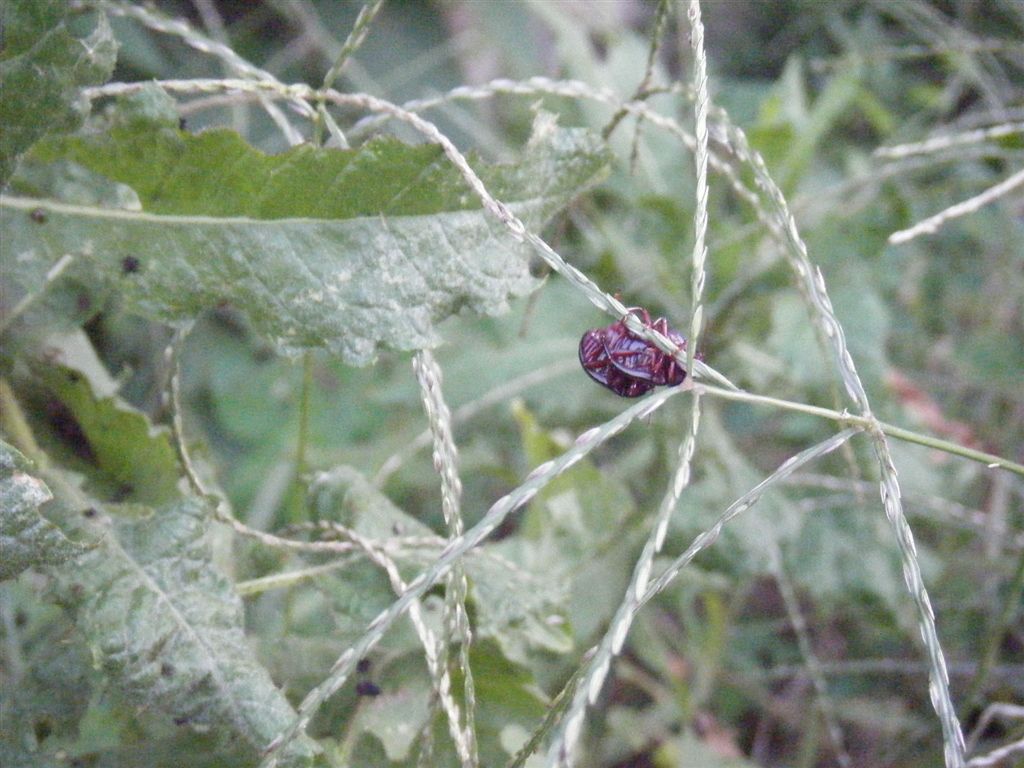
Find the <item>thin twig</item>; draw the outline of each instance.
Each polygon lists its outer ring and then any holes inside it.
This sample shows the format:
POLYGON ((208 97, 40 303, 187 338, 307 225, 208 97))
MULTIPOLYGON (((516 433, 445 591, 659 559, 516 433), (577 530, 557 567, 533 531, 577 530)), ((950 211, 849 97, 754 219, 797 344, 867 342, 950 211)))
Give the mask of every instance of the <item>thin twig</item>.
MULTIPOLYGON (((658 53, 661 47, 671 4, 669 0, 659 0, 650 40, 647 60, 643 77, 640 83, 634 91, 631 101, 642 101, 647 97, 652 83, 658 53)), ((623 118, 629 114, 628 110, 620 107, 601 131, 602 137, 607 141, 623 118)), ((635 165, 642 121, 642 117, 638 117, 633 140, 633 147, 631 151, 631 165, 635 165)))
POLYGON ((966 763, 966 768, 983 768, 997 765, 1007 758, 1016 753, 1024 753, 1024 738, 995 749, 985 755, 973 758, 966 763))
POLYGON ((923 141, 877 148, 873 153, 876 157, 890 159, 900 159, 916 155, 930 154, 965 145, 985 142, 1024 132, 1024 122, 1009 122, 1003 124, 970 131, 935 136, 923 141))
POLYGON ((1024 168, 1002 181, 989 188, 980 194, 954 205, 928 218, 909 228, 892 233, 887 240, 891 244, 902 244, 924 234, 933 234, 942 226, 949 221, 975 212, 990 203, 1004 196, 1016 188, 1024 184, 1024 168))
MULTIPOLYGON (((578 371, 579 362, 575 359, 559 361, 508 380, 493 388, 476 399, 457 408, 452 415, 453 426, 462 424, 494 405, 502 402, 532 386, 545 382, 552 378, 574 371, 578 371)), ((408 459, 431 444, 432 436, 429 428, 423 431, 383 462, 372 481, 375 486, 382 487, 390 476, 408 459)))
POLYGON ((998 468, 1007 470, 1024 477, 1024 466, 1004 458, 983 452, 944 440, 915 432, 884 422, 879 421, 872 416, 862 416, 798 402, 783 400, 768 396, 721 388, 700 384, 695 387, 701 389, 703 394, 710 394, 725 399, 755 404, 770 405, 786 410, 808 414, 836 421, 842 424, 855 425, 863 429, 877 428, 885 435, 960 456, 983 464, 992 469, 998 468))
MULTIPOLYGON (((384 0, 377 0, 362 7, 346 40, 339 50, 334 62, 325 75, 322 85, 324 91, 330 89, 350 58, 363 43, 370 30, 370 26, 383 5, 384 0)), ((317 145, 321 144, 322 126, 326 125, 331 133, 343 148, 349 145, 343 133, 328 113, 322 99, 317 102, 317 119, 314 125, 314 140, 317 145)))
POLYGON ((803 451, 784 462, 778 469, 741 497, 735 501, 725 510, 712 527, 698 535, 683 553, 672 561, 651 584, 641 599, 639 605, 643 605, 666 588, 689 562, 704 549, 716 541, 725 525, 737 516, 754 506, 771 486, 781 482, 803 465, 821 456, 826 455, 842 445, 861 430, 854 428, 845 430, 803 451))
MULTIPOLYGON (((192 4, 196 8, 205 27, 213 40, 230 50, 229 37, 222 18, 213 0, 192 0, 192 4)), ((243 109, 240 104, 234 104, 231 110, 233 127, 240 135, 245 135, 248 130, 247 110, 243 109)), ((222 64, 225 76, 230 76, 233 72, 231 65, 224 61, 222 64)))
POLYGON ((0 335, 6 332, 19 317, 46 293, 55 280, 57 280, 72 263, 74 259, 74 254, 63 254, 46 273, 43 284, 37 289, 26 293, 8 313, 0 319, 0 335))
MULTIPOLYGON (((185 43, 196 50, 214 56, 239 75, 270 84, 283 85, 273 75, 242 58, 232 48, 204 35, 184 21, 168 18, 156 11, 136 4, 114 0, 101 0, 100 2, 86 3, 81 5, 94 5, 114 15, 132 18, 148 28, 161 33, 178 37, 185 43)), ((303 139, 277 106, 267 98, 260 98, 261 104, 292 146, 302 143, 303 139)), ((306 100, 290 99, 292 107, 303 117, 311 120, 316 113, 306 100)))
MULTIPOLYGON (((585 671, 573 696, 572 703, 549 750, 547 760, 548 765, 564 764, 569 758, 571 749, 579 740, 584 718, 579 714, 581 705, 596 698, 609 671, 612 659, 621 651, 631 621, 643 606, 667 587, 696 555, 716 541, 726 524, 758 503, 764 492, 808 462, 836 449, 856 433, 857 429, 847 429, 787 460, 773 473, 731 504, 711 527, 698 535, 684 553, 675 559, 652 583, 649 579, 650 571, 649 563, 641 569, 641 563, 646 562, 643 553, 639 560, 624 602, 618 609, 601 641, 587 653, 582 667, 585 671)), ((645 552, 651 544, 650 538, 645 546, 645 552)))
POLYGON ((1024 706, 1000 702, 989 705, 985 708, 974 727, 967 741, 969 749, 973 750, 993 720, 998 717, 1024 720, 1024 706))
POLYGON ((355 53, 365 40, 370 30, 371 25, 384 4, 384 0, 374 0, 374 2, 365 4, 360 10, 349 34, 338 53, 332 66, 325 75, 323 82, 323 88, 328 89, 332 88, 336 79, 343 70, 350 57, 355 53))

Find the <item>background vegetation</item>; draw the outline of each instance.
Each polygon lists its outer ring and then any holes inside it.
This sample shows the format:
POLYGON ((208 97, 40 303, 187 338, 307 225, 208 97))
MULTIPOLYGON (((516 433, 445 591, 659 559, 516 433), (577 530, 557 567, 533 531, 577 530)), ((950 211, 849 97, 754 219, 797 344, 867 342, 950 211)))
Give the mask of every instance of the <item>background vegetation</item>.
POLYGON ((1024 466, 1024 197, 1024 11, 1018 2, 717 2, 697 3, 581 2, 348 3, 298 0, 125 3, 4 0, 0 164, 2 234, 0 496, 2 500, 0 762, 8 766, 337 765, 848 766, 1013 765, 1024 747, 1024 466), (691 336, 700 383, 627 402, 589 380, 575 359, 581 333, 621 317, 615 294, 691 336), (512 213, 551 247, 516 236, 512 213))

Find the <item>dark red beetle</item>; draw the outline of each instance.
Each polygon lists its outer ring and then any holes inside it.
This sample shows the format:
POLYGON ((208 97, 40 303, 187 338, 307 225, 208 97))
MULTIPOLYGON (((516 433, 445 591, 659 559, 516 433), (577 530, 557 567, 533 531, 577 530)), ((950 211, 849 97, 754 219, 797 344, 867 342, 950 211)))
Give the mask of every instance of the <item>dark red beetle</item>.
MULTIPOLYGON (((623 319, 606 327, 587 331, 580 340, 579 355, 581 365, 591 378, 623 397, 639 397, 659 385, 677 386, 686 378, 686 371, 675 359, 628 329, 623 319)), ((660 332, 685 351, 687 342, 680 333, 670 328, 666 319, 662 318, 652 321, 648 312, 640 307, 628 308, 628 313, 636 316, 645 327, 660 332)))

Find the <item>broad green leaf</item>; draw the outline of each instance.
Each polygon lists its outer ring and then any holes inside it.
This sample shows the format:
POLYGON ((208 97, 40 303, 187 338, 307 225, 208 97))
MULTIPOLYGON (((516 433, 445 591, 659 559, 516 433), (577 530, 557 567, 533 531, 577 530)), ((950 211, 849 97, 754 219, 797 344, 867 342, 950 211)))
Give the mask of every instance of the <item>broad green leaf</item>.
MULTIPOLYGON (((214 130, 195 136, 158 122, 135 119, 116 126, 107 134, 50 142, 36 156, 53 160, 69 158, 135 188, 144 211, 119 211, 16 198, 4 200, 1 223, 10 232, 8 252, 37 266, 34 277, 21 277, 22 291, 40 290, 44 273, 67 252, 91 267, 95 284, 123 295, 132 309, 167 322, 188 322, 204 309, 229 303, 247 311, 256 329, 288 352, 324 345, 354 365, 369 363, 380 345, 406 351, 438 343, 433 323, 464 308, 491 315, 506 311, 509 297, 524 295, 536 285, 528 269, 529 248, 518 242, 486 211, 437 147, 380 138, 352 151, 301 146, 277 156, 263 155, 230 131, 214 130), (29 216, 38 207, 47 213, 42 227, 29 216)), ((487 188, 533 228, 539 227, 583 189, 604 175, 608 158, 600 139, 582 130, 561 130, 544 124, 516 164, 493 165, 472 161, 487 188)))
MULTIPOLYGON (((50 570, 57 578, 59 601, 71 610, 96 666, 133 707, 163 714, 171 724, 216 732, 223 744, 252 758, 294 718, 294 711, 255 658, 244 634, 242 604, 228 581, 214 568, 207 526, 211 513, 200 499, 179 495, 177 460, 165 432, 154 429, 144 415, 122 404, 116 397, 95 395, 92 381, 101 377, 62 365, 36 364, 32 391, 45 402, 50 419, 35 419, 37 438, 89 478, 88 489, 115 493, 124 484, 124 504, 96 504, 94 512, 76 517, 79 526, 97 542, 92 549, 50 570), (61 444, 73 449, 61 454, 61 444)), ((315 750, 310 741, 298 741, 290 754, 295 765, 305 765, 315 750)), ((76 507, 91 500, 69 480, 63 493, 73 494, 76 507)), ((73 345, 67 343, 58 354, 75 361, 73 345)))
POLYGON ((366 701, 359 708, 355 721, 352 726, 354 730, 370 733, 378 739, 386 754, 388 761, 393 763, 407 760, 415 751, 414 745, 427 721, 431 693, 428 679, 424 675, 419 676, 396 686, 388 680, 381 695, 366 701))
POLYGON ((349 527, 369 539, 385 539, 397 536, 425 537, 434 533, 430 528, 409 515, 397 506, 385 495, 373 486, 353 467, 341 466, 319 475, 311 488, 311 495, 320 517, 334 521, 349 527))
MULTIPOLYGON (((212 729, 253 757, 294 718, 294 711, 256 660, 243 632, 242 604, 228 582, 212 565, 207 529, 208 512, 200 501, 188 498, 129 518, 111 514, 101 545, 61 571, 63 601, 74 611, 78 627, 91 650, 95 663, 128 699, 140 707, 166 713, 175 723, 203 730, 212 729)), ((292 743, 289 755, 293 764, 306 764, 315 751, 313 743, 303 739, 292 743)))
POLYGON ((37 413, 46 413, 53 436, 39 435, 53 452, 90 480, 90 490, 102 498, 153 505, 169 502, 177 496, 177 486, 180 475, 176 454, 165 428, 154 428, 145 416, 112 394, 104 396, 98 395, 93 382, 83 369, 61 365, 46 366, 36 365, 36 377, 30 390, 25 394, 28 404, 36 406, 37 413))
POLYGON ((68 539, 60 529, 39 512, 39 507, 53 498, 49 488, 39 479, 31 475, 31 465, 25 457, 4 442, 0 441, 0 561, 0 580, 11 579, 29 567, 56 564, 67 560, 82 552, 85 547, 68 539))
MULTIPOLYGON (((189 215, 219 218, 343 220, 364 217, 427 216, 442 212, 481 211, 482 205, 437 144, 407 144, 390 137, 378 137, 356 149, 338 150, 303 144, 276 155, 267 155, 251 146, 234 130, 213 129, 194 135, 166 121, 159 99, 148 93, 139 99, 124 101, 113 125, 104 133, 57 137, 39 144, 33 155, 43 161, 71 160, 134 189, 145 212, 162 215, 189 215)), ((473 166, 492 195, 505 202, 544 205, 547 200, 567 200, 606 165, 608 158, 597 136, 581 130, 561 129, 540 120, 522 163, 491 165, 471 156, 473 166)))
MULTIPOLYGON (((341 649, 357 642, 373 619, 392 604, 397 596, 392 588, 386 575, 380 567, 366 560, 358 560, 345 569, 326 574, 317 580, 317 589, 325 597, 327 604, 325 609, 332 621, 331 635, 341 649)), ((403 620, 384 639, 378 647, 388 654, 401 654, 411 652, 422 652, 422 645, 409 622, 403 620)), ((424 605, 429 607, 431 616, 439 616, 439 601, 433 597, 424 598, 424 605)), ((441 631, 440 623, 430 625, 435 634, 441 631)), ((414 574, 404 568, 406 581, 410 581, 414 574)))
POLYGON ((73 130, 80 125, 90 105, 78 92, 81 87, 104 82, 112 72, 116 57, 116 46, 105 16, 100 13, 95 30, 87 38, 77 38, 68 31, 64 23, 67 3, 62 0, 4 0, 0 5, 0 16, 3 20, 3 47, 0 53, 0 121, 0 189, 13 173, 19 155, 46 134, 73 130))
MULTIPOLYGON (((482 717, 490 709, 492 714, 502 709, 506 716, 503 722, 497 718, 491 721, 491 725, 502 725, 506 722, 523 718, 527 721, 544 713, 543 705, 547 697, 535 684, 531 673, 504 657, 497 645, 486 640, 475 644, 470 663, 476 675, 475 685, 482 717)), ((461 685, 461 680, 455 681, 461 685)))

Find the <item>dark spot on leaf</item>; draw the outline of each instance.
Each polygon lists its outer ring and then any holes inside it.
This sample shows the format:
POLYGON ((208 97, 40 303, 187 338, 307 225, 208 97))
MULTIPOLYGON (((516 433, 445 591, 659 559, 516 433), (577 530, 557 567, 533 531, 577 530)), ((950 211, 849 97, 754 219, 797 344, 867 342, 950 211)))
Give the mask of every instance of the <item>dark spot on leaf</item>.
POLYGON ((96 464, 96 456, 84 432, 71 411, 61 402, 56 399, 47 401, 45 410, 50 426, 57 437, 79 458, 92 464, 96 464))
POLYGON ((226 330, 242 339, 248 339, 251 335, 250 329, 243 314, 239 311, 226 299, 219 299, 211 312, 212 317, 226 330))
POLYGON ((76 304, 78 311, 85 312, 91 308, 91 299, 87 293, 81 293, 77 295, 76 304))
POLYGON ((67 373, 68 380, 72 383, 77 383, 81 381, 81 374, 76 371, 70 370, 67 373))
POLYGON ((372 663, 369 658, 361 658, 357 664, 356 669, 359 674, 365 674, 371 669, 372 663))
POLYGON ((163 662, 160 667, 160 672, 161 676, 166 677, 170 677, 174 674, 175 670, 174 665, 168 662, 163 662))
POLYGON ((70 587, 70 591, 71 595, 74 600, 80 600, 85 593, 85 589, 83 585, 79 583, 73 583, 70 587))
POLYGON ((187 724, 189 720, 187 717, 181 716, 173 718, 173 721, 176 726, 183 726, 187 724))
POLYGON ((253 358, 255 362, 262 363, 268 362, 274 358, 274 352, 272 348, 268 346, 263 346, 261 345, 253 350, 253 358))
POLYGON ((47 716, 43 716, 33 720, 33 729, 37 742, 45 741, 53 732, 53 720, 47 716))
POLYGON ((15 612, 14 619, 15 626, 19 628, 25 626, 28 620, 27 615, 24 611, 19 609, 15 612))
POLYGON ((38 224, 46 223, 47 219, 47 215, 44 209, 40 208, 35 208, 29 214, 32 221, 38 224))
POLYGON ((134 493, 134 486, 129 483, 121 483, 114 491, 111 495, 111 500, 115 502, 123 502, 134 493))
POLYGON ((121 262, 121 269, 124 274, 133 274, 138 272, 141 267, 141 262, 136 256, 125 256, 121 262))
POLYGON ((394 535, 402 535, 403 531, 403 528, 401 524, 395 521, 392 526, 392 531, 394 535))
POLYGON ((369 681, 359 681, 356 686, 356 691, 358 695, 363 696, 374 697, 379 696, 382 692, 379 686, 369 681))
POLYGON ((593 52, 596 58, 600 61, 606 60, 608 55, 608 39, 602 34, 591 32, 589 35, 589 41, 593 52))
POLYGON ((94 507, 88 507, 82 511, 82 515, 86 518, 92 519, 97 516, 98 512, 94 507))

